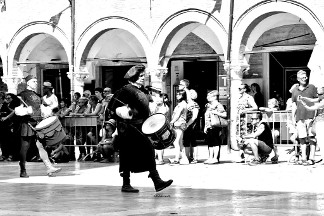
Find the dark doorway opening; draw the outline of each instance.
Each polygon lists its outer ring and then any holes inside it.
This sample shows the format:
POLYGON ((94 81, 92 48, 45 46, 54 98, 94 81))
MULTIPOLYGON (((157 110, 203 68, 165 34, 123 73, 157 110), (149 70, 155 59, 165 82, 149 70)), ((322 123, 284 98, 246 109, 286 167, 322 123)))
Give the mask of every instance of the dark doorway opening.
POLYGON ((198 96, 196 101, 200 108, 199 115, 198 113, 199 132, 196 139, 199 141, 203 141, 205 137, 203 130, 204 124, 204 116, 205 106, 207 102, 206 96, 209 91, 217 89, 218 63, 217 61, 195 61, 191 62, 184 62, 184 79, 189 79, 190 83, 189 89, 193 89, 197 91, 198 96))
MULTIPOLYGON (((44 69, 43 72, 43 82, 46 81, 50 81, 51 83, 54 88, 54 92, 58 99, 59 100, 64 99, 62 98, 70 100, 70 89, 71 83, 70 85, 70 80, 67 76, 67 72, 70 70, 67 68, 63 68, 61 69, 44 69)), ((41 92, 42 94, 44 93, 42 92, 41 92)))
POLYGON ((103 66, 102 69, 102 87, 108 87, 112 89, 112 93, 113 93, 126 84, 127 84, 126 79, 125 81, 124 77, 127 72, 133 65, 129 65, 131 66, 103 66))
POLYGON ((310 70, 307 66, 309 60, 313 50, 307 50, 305 51, 278 52, 270 53, 269 87, 270 98, 277 98, 282 100, 281 109, 285 109, 285 103, 287 99, 291 97, 289 90, 293 84, 297 83, 297 79, 296 74, 299 70, 303 70, 307 72, 309 77, 310 70))

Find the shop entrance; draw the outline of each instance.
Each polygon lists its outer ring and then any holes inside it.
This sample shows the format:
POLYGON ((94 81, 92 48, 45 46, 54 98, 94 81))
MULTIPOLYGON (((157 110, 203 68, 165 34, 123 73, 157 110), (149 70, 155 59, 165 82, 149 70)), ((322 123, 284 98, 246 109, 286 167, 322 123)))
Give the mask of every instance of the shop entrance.
MULTIPOLYGON (((55 92, 54 92, 58 99, 59 100, 61 100, 63 98, 69 100, 70 100, 70 80, 67 76, 68 68, 62 68, 60 69, 43 69, 42 72, 42 83, 40 84, 42 87, 43 82, 46 81, 50 81, 53 87, 55 92)), ((43 95, 43 88, 41 88, 41 95, 43 95)))
POLYGON ((299 70, 303 70, 307 72, 309 77, 310 70, 307 66, 309 60, 313 50, 308 50, 306 51, 280 52, 274 52, 269 54, 270 58, 269 79, 269 93, 270 98, 277 98, 280 103, 281 109, 285 109, 285 104, 287 99, 291 97, 291 93, 289 93, 289 90, 293 84, 297 83, 297 79, 296 74, 299 70))

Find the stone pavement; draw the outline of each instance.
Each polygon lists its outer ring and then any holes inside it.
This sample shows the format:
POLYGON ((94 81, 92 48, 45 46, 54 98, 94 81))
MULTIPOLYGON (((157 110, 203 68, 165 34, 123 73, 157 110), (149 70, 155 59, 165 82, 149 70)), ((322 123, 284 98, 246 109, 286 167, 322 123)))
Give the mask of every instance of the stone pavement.
MULTIPOLYGON (((140 189, 140 194, 127 194, 119 192, 122 181, 118 174, 118 164, 113 163, 105 164, 90 162, 71 162, 57 165, 64 169, 55 177, 47 177, 42 163, 28 163, 27 167, 30 179, 18 178, 18 162, 0 162, 0 195, 1 199, 0 210, 0 215, 324 215, 324 195, 323 178, 324 166, 311 167, 292 165, 285 162, 286 158, 285 149, 280 149, 281 159, 279 164, 268 163, 257 166, 230 162, 234 155, 226 153, 226 148, 222 148, 221 163, 213 165, 206 165, 201 162, 207 158, 207 147, 202 145, 199 149, 199 157, 200 163, 195 164, 171 166, 167 164, 158 166, 161 177, 165 180, 171 178, 175 181, 172 186, 159 193, 155 193, 152 181, 148 177, 148 173, 131 174, 131 184, 140 189)), ((172 157, 172 149, 166 149, 165 157, 172 157)))

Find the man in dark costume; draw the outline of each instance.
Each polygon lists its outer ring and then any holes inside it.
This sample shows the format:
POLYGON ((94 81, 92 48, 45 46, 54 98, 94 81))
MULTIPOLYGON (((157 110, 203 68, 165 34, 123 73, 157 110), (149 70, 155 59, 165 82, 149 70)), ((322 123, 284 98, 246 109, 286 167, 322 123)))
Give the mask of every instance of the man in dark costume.
POLYGON ((50 177, 54 173, 61 171, 61 168, 55 168, 49 160, 47 153, 44 148, 43 144, 36 140, 36 133, 32 127, 34 127, 42 120, 41 99, 36 93, 37 85, 37 79, 31 75, 28 75, 25 79, 27 86, 26 90, 25 90, 20 93, 20 97, 25 104, 15 108, 15 114, 21 117, 20 134, 21 138, 20 161, 19 163, 20 167, 20 177, 25 178, 29 177, 26 171, 26 160, 27 152, 32 142, 36 141, 36 145, 40 156, 43 162, 47 169, 47 173, 50 177), (23 107, 27 105, 29 107, 23 107))
POLYGON ((149 103, 149 96, 143 87, 144 83, 144 73, 145 67, 142 65, 138 65, 131 68, 124 77, 129 83, 117 91, 109 102, 108 108, 113 111, 117 122, 118 139, 116 139, 119 150, 120 164, 119 170, 123 179, 123 185, 121 189, 122 192, 139 192, 139 190, 132 187, 130 183, 130 172, 138 173, 141 172, 149 171, 149 176, 153 181, 156 191, 161 191, 172 184, 173 180, 163 181, 160 177, 158 171, 156 170, 155 153, 152 145, 149 139, 141 132, 142 124, 150 116, 149 103))

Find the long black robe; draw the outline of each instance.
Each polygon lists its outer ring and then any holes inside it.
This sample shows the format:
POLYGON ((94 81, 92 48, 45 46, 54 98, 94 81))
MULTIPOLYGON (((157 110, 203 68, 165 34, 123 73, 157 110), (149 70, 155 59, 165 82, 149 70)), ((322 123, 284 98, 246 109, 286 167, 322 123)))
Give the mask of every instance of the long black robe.
POLYGON ((133 85, 129 84, 123 87, 116 92, 108 104, 108 108, 113 111, 116 111, 116 108, 123 106, 126 104, 133 110, 133 118, 130 120, 123 119, 115 115, 117 121, 118 139, 120 166, 120 172, 126 171, 135 172, 135 173, 148 171, 156 169, 155 157, 155 153, 151 143, 147 136, 143 134, 141 130, 143 122, 150 116, 149 103, 149 96, 142 90, 133 85))

